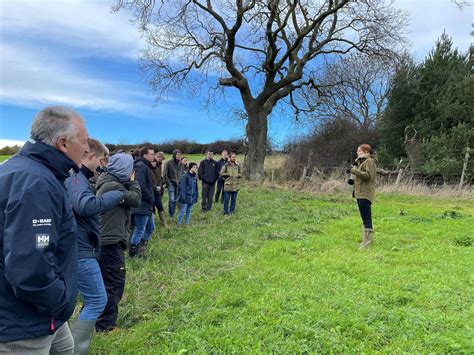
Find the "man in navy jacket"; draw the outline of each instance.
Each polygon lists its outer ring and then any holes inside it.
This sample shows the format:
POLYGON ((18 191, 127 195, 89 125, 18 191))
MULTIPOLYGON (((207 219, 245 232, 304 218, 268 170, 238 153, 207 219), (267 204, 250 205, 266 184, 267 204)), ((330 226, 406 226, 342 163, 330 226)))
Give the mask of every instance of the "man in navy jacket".
POLYGON ((77 239, 78 245, 78 288, 83 300, 83 308, 71 328, 75 346, 74 354, 87 354, 93 334, 96 322, 107 304, 107 295, 98 261, 101 249, 99 214, 111 209, 120 203, 124 198, 124 194, 120 191, 110 191, 100 196, 95 196, 90 180, 94 177, 94 172, 101 166, 101 162, 105 157, 108 150, 102 143, 95 139, 88 138, 89 152, 83 160, 81 169, 76 175, 68 178, 65 183, 78 225, 77 239))
POLYGON ((65 179, 78 171, 83 157, 88 151, 87 133, 82 117, 74 111, 61 107, 48 107, 37 114, 32 124, 31 139, 27 141, 19 153, 0 166, 0 352, 35 353, 59 352, 72 353, 74 344, 67 322, 74 310, 77 292, 77 256, 76 223, 64 183, 65 179))

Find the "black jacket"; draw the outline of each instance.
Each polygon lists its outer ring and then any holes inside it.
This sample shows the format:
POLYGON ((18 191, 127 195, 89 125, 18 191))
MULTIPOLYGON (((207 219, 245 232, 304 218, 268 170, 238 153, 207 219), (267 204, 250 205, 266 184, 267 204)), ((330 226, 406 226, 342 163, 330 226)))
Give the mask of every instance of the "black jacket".
POLYGON ((133 214, 152 215, 154 208, 154 196, 153 181, 152 177, 151 172, 152 167, 150 162, 143 158, 139 158, 134 162, 135 175, 136 181, 140 184, 142 202, 139 207, 132 208, 131 213, 133 214))
POLYGON ((100 174, 97 184, 97 195, 101 196, 111 191, 120 191, 123 195, 123 202, 112 209, 100 214, 100 234, 103 245, 110 245, 118 243, 125 249, 129 238, 131 217, 130 208, 141 206, 141 192, 139 184, 135 181, 131 182, 121 182, 117 177, 110 173, 100 174))
POLYGON ((222 158, 221 159, 217 161, 217 165, 216 167, 217 173, 219 177, 218 180, 223 182, 225 180, 224 178, 220 176, 220 172, 222 168, 228 161, 228 159, 226 160, 222 158))
POLYGON ((0 166, 0 342, 8 342, 51 335, 70 318, 76 305, 77 288, 77 258, 76 223, 64 182, 66 178, 78 171, 77 165, 57 149, 39 141, 30 139, 23 147, 19 153, 0 166))
POLYGON ((198 175, 199 179, 208 184, 214 184, 217 180, 219 176, 220 170, 217 170, 217 163, 214 159, 208 160, 209 159, 205 159, 200 162, 200 163, 198 171, 198 175))

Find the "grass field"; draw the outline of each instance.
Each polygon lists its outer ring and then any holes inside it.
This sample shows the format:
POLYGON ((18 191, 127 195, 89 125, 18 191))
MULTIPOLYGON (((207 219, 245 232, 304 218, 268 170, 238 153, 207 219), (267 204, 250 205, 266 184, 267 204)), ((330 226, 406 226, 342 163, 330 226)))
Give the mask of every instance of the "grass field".
POLYGON ((119 329, 105 335, 99 334, 94 338, 92 353, 178 353, 335 352, 424 352, 473 352, 473 268, 474 252, 472 232, 474 207, 470 201, 394 195, 379 195, 374 208, 375 242, 371 250, 361 251, 357 250, 360 226, 359 217, 353 200, 344 195, 314 195, 269 189, 245 187, 238 195, 238 210, 234 216, 224 218, 218 205, 211 213, 203 214, 196 205, 190 228, 171 227, 167 232, 158 227, 151 242, 148 259, 142 260, 127 260, 127 282, 125 295, 120 306, 119 329))
POLYGON ((10 155, 0 155, 0 163, 6 160, 12 156, 10 155))

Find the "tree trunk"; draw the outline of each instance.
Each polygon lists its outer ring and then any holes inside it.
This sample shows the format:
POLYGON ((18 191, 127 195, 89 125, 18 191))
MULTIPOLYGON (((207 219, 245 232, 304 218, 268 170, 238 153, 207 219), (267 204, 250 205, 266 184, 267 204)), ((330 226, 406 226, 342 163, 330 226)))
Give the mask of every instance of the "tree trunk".
POLYGON ((247 175, 250 180, 256 181, 264 178, 264 163, 266 154, 267 146, 268 116, 263 109, 257 109, 254 111, 247 112, 248 116, 248 121, 246 130, 248 141, 248 152, 245 164, 245 170, 247 175))

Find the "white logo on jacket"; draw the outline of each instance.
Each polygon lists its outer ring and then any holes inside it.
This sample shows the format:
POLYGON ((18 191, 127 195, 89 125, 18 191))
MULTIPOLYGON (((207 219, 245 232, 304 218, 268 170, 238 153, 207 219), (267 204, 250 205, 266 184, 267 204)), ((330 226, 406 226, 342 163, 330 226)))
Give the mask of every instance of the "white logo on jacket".
POLYGON ((48 247, 50 242, 50 236, 47 234, 36 234, 36 248, 38 249, 42 249, 48 247))

